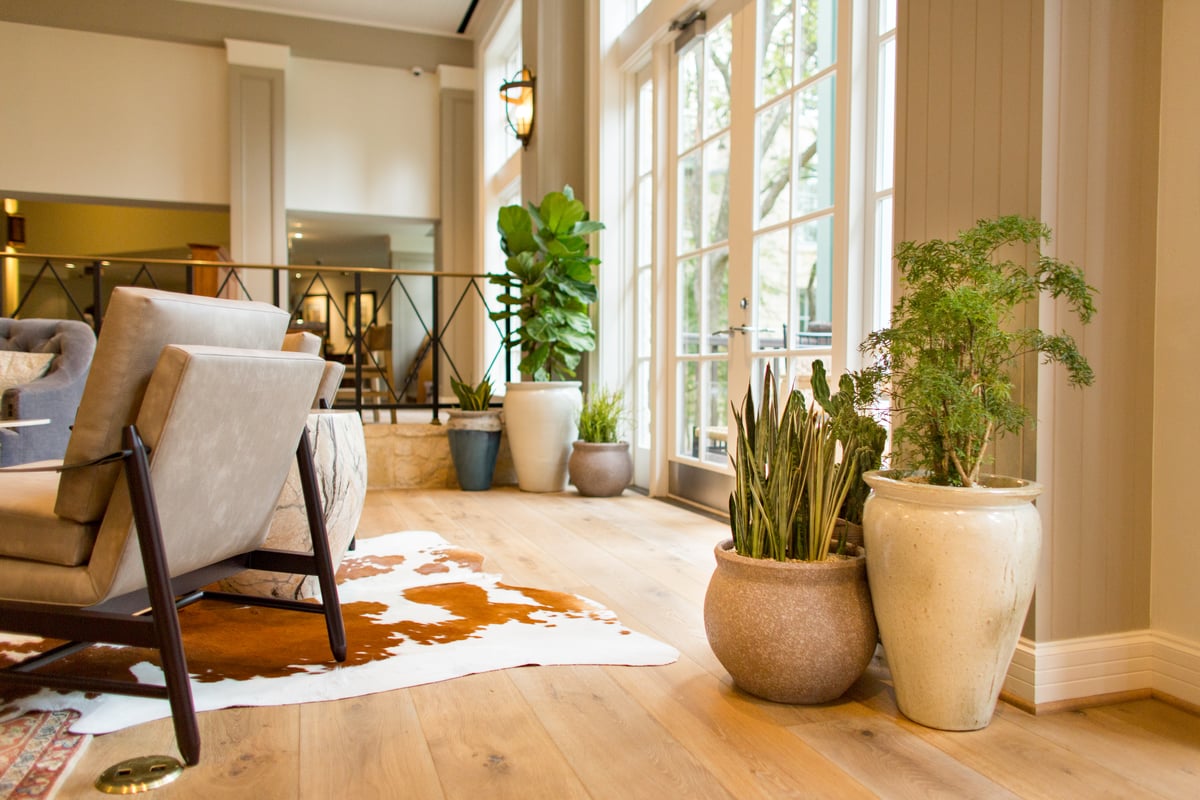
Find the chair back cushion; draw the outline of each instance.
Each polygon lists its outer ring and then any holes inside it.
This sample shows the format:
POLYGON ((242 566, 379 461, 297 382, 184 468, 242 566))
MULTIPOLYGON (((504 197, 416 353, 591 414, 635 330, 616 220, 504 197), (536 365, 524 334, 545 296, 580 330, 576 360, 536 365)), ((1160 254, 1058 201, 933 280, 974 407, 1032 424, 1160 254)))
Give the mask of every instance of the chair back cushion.
MULTIPOLYGON (((170 573, 176 576, 261 547, 307 419, 310 403, 323 371, 324 361, 311 355, 278 351, 270 351, 171 345, 166 347, 149 383, 135 423, 150 452, 151 477, 170 573)), ((125 474, 121 472, 87 567, 96 594, 95 602, 145 587, 145 575, 134 530, 125 474)))
MULTIPOLYGON (((279 350, 290 316, 284 311, 266 303, 228 300, 131 287, 118 287, 112 294, 64 460, 68 464, 89 461, 120 449, 122 430, 135 420, 150 376, 165 345, 173 343, 279 350)), ((55 511, 60 516, 82 523, 97 522, 103 515, 121 467, 116 464, 64 472, 60 481, 55 511)), ((213 393, 208 400, 219 408, 226 399, 218 393, 213 393)))

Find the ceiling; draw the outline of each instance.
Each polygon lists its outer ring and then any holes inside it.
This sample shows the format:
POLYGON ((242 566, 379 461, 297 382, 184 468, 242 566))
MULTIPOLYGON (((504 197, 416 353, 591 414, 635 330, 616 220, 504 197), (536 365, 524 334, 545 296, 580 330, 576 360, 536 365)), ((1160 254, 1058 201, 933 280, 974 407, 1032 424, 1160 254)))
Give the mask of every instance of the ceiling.
POLYGON ((190 2, 348 23, 376 27, 449 35, 455 35, 475 4, 474 0, 183 0, 190 2))

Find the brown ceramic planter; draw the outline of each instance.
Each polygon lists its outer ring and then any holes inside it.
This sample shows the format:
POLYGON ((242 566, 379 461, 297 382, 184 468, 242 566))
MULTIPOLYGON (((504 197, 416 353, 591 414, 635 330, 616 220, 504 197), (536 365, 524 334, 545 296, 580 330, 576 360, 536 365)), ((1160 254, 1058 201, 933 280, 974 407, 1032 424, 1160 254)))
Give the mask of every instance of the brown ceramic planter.
POLYGON ((877 632, 861 548, 855 555, 818 562, 782 562, 744 557, 734 552, 731 538, 715 547, 717 565, 706 594, 704 609, 705 630, 714 653, 740 689, 773 702, 813 704, 831 701, 845 692, 863 674, 875 651, 877 632))
POLYGON ((620 495, 630 483, 633 475, 633 465, 628 442, 610 443, 592 443, 576 440, 568 464, 570 482, 575 485, 581 495, 593 497, 608 497, 620 495))

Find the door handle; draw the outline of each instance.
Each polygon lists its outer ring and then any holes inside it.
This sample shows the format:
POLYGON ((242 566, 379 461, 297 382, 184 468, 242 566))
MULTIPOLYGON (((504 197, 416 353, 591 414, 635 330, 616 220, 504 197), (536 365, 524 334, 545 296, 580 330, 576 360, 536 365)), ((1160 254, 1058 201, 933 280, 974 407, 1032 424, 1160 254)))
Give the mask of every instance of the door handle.
POLYGON ((759 328, 742 325, 740 326, 732 326, 726 329, 716 331, 710 334, 714 336, 724 334, 730 334, 735 332, 742 333, 750 333, 754 332, 767 333, 773 333, 774 329, 764 328, 759 328))

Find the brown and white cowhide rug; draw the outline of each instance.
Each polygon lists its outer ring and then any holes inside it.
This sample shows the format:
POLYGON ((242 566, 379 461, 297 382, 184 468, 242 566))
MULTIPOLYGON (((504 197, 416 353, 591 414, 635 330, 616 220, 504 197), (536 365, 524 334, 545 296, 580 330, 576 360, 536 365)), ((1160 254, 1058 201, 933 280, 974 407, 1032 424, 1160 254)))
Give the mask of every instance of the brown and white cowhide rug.
MULTIPOLYGON (((344 558, 338 576, 348 640, 348 659, 340 666, 331 659, 322 616, 203 600, 179 612, 197 711, 239 706, 266 706, 339 699, 450 679, 469 674, 527 665, 604 664, 661 666, 678 658, 676 649, 624 627, 611 611, 586 598, 548 590, 506 585, 498 575, 482 572, 483 555, 451 545, 435 533, 416 530, 363 540, 344 558)), ((82 714, 71 730, 77 733, 104 733, 171 715, 166 700, 26 689, 0 685, 0 720, 31 710, 75 709, 82 714)), ((144 649, 96 645, 56 663, 52 669, 83 669, 95 676, 126 678, 131 674, 144 682, 163 683, 155 653, 144 649)), ((8 665, 48 646, 45 640, 0 633, 0 664, 8 665)))

